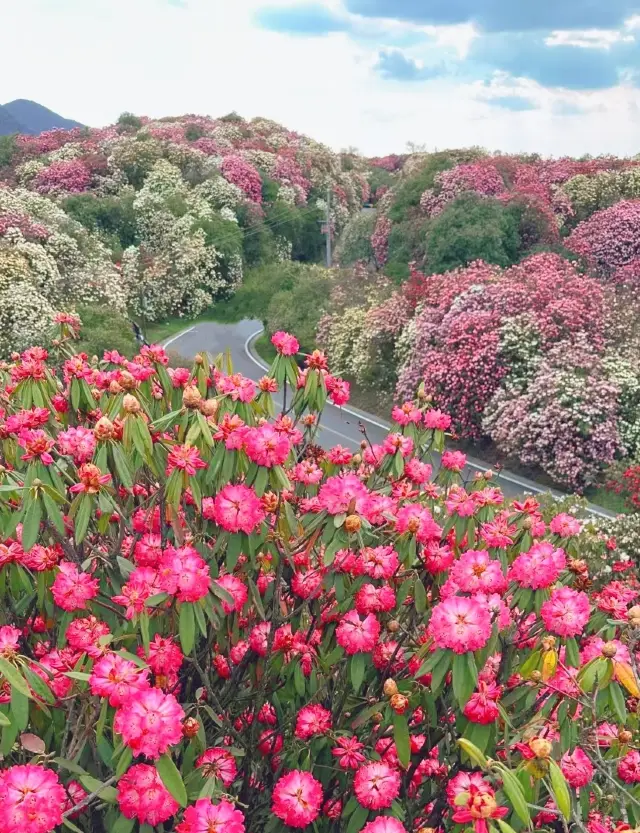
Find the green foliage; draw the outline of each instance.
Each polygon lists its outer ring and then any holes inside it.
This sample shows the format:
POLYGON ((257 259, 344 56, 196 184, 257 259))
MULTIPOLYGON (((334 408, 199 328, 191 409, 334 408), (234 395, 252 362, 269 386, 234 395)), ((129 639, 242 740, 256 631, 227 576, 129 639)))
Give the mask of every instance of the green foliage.
POLYGON ((424 260, 426 247, 426 237, 430 224, 430 220, 425 218, 417 217, 392 226, 388 243, 388 261, 384 270, 385 274, 397 280, 403 280, 409 278, 409 263, 413 261, 420 263, 424 260))
POLYGON ((432 273, 441 273, 469 263, 478 259, 505 267, 515 263, 522 245, 518 229, 519 221, 517 213, 497 200, 483 198, 471 194, 461 196, 446 207, 444 211, 431 222, 427 235, 426 248, 428 268, 432 273))
POLYGON ((375 211, 369 211, 354 216, 346 226, 337 248, 336 257, 342 266, 348 266, 360 261, 364 261, 368 263, 373 261, 373 252, 371 244, 371 237, 374 231, 377 217, 375 211))
POLYGON ((185 137, 188 142, 193 142, 205 135, 205 132, 202 126, 194 123, 192 124, 188 124, 185 129, 185 137))
POLYGON ((271 333, 281 330, 295 333, 304 351, 311 352, 316 346, 316 331, 330 291, 330 271, 315 266, 298 269, 298 278, 289 290, 282 289, 273 296, 268 306, 266 318, 266 330, 271 333))
POLYGON ((392 187, 397 181, 397 176, 382 168, 375 167, 370 170, 369 183, 372 195, 381 187, 392 187))
POLYGON ((415 172, 405 176, 396 190, 394 201, 388 213, 389 218, 395 222, 403 221, 412 210, 419 207, 421 197, 426 189, 433 187, 436 175, 442 171, 450 169, 459 164, 469 162, 482 156, 483 152, 478 149, 472 148, 468 150, 448 150, 425 155, 425 163, 415 172))
POLYGON ((274 203, 277 199, 279 188, 279 183, 269 178, 265 173, 261 171, 262 187, 262 198, 264 203, 274 203))
POLYGON ((283 237, 292 243, 291 256, 293 260, 311 263, 316 262, 322 258, 325 244, 321 223, 323 215, 321 210, 307 207, 301 209, 278 199, 274 204, 266 208, 265 215, 265 223, 272 231, 276 237, 283 237))
POLYGON ((133 205, 134 196, 130 195, 122 197, 98 197, 92 194, 81 194, 70 197, 63 201, 62 206, 66 213, 79 222, 90 231, 99 231, 110 237, 116 238, 120 248, 124 249, 139 242, 133 205))
POLYGON ((16 139, 15 135, 9 135, 7 136, 0 136, 0 168, 8 166, 12 163, 15 154, 17 150, 16 139))
POLYGON ((101 360, 104 350, 116 350, 125 356, 132 357, 136 352, 138 348, 129 320, 124 316, 109 308, 97 306, 81 306, 76 310, 82 322, 80 339, 75 349, 86 353, 90 357, 96 354, 101 360))
POLYGON ((243 241, 243 256, 246 264, 251 267, 273 262, 277 257, 276 243, 273 233, 248 205, 244 204, 237 208, 237 215, 240 226, 245 229, 243 241))
POLYGON ((142 121, 140 118, 129 112, 123 112, 119 117, 117 121, 117 127, 122 132, 131 132, 138 131, 142 126, 142 121))

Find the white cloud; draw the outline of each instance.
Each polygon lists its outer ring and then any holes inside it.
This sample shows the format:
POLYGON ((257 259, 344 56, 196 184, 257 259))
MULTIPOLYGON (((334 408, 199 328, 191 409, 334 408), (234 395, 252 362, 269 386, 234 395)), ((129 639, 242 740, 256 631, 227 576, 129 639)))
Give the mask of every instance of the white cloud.
MULTIPOLYGON (((640 117, 632 106, 634 93, 627 88, 560 98, 536 85, 514 86, 503 79, 491 94, 526 94, 541 104, 541 110, 513 113, 478 102, 478 87, 449 80, 425 83, 388 84, 372 71, 376 56, 386 40, 367 37, 357 43, 344 33, 320 38, 294 38, 258 29, 253 22, 254 12, 268 0, 185 0, 183 9, 165 0, 0 0, 3 30, 21 35, 4 39, 0 51, 0 76, 3 80, 2 99, 32 98, 66 116, 96 126, 112 123, 124 109, 154 117, 187 113, 219 115, 235 110, 247 117, 264 115, 337 148, 353 145, 371 155, 403 150, 407 139, 432 148, 478 145, 506 150, 535 150, 550 154, 597 152, 634 153, 640 117), (588 113, 566 119, 556 114, 558 100, 586 108, 588 113)), ((436 47, 456 49, 463 55, 475 32, 469 27, 450 27, 424 33, 437 36, 436 47)), ((414 57, 425 57, 416 46, 414 57)))
POLYGON ((545 43, 549 46, 574 46, 586 48, 607 49, 616 44, 623 42, 632 42, 636 39, 630 34, 615 30, 609 30, 589 29, 580 31, 576 30, 569 31, 559 30, 552 32, 550 36, 545 39, 545 43))

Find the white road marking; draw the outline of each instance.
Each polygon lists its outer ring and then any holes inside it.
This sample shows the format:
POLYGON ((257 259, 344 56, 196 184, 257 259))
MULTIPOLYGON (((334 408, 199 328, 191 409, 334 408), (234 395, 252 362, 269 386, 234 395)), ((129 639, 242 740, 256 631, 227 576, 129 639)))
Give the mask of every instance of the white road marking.
POLYGON ((165 350, 168 347, 173 343, 187 334, 194 331, 197 327, 193 326, 180 332, 165 342, 162 345, 165 350))

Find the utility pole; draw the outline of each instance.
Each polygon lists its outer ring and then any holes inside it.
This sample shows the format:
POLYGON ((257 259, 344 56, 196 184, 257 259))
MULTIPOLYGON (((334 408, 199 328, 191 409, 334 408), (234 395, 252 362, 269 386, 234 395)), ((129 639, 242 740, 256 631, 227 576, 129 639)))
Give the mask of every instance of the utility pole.
POLYGON ((331 186, 329 185, 327 189, 326 227, 326 263, 328 269, 332 267, 331 233, 331 186))

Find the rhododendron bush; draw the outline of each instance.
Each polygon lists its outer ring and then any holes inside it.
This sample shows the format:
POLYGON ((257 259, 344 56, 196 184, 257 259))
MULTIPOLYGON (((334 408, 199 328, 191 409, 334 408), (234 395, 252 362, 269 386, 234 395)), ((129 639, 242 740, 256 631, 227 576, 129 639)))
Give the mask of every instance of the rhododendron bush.
POLYGON ((582 521, 531 499, 507 502, 487 472, 463 483, 464 454, 448 451, 434 477, 432 451, 442 448, 451 419, 420 398, 393 409, 393 427, 381 445, 321 448, 314 442, 324 404, 348 401, 348 385, 332 373, 319 350, 298 366, 296 337, 280 331, 272 340, 278 356, 258 384, 201 354, 191 368, 169 368, 162 347, 145 347, 132 362, 110 351, 95 365, 73 350, 73 327, 63 319, 55 354, 34 346, 1 367, 0 455, 0 828, 7 833, 168 831, 191 833, 306 830, 322 833, 411 833, 424 829, 502 833, 528 829, 626 830, 640 823, 637 645, 640 634, 640 584, 628 570, 611 581, 581 561, 582 521), (279 411, 272 396, 279 391, 285 406, 279 411))

